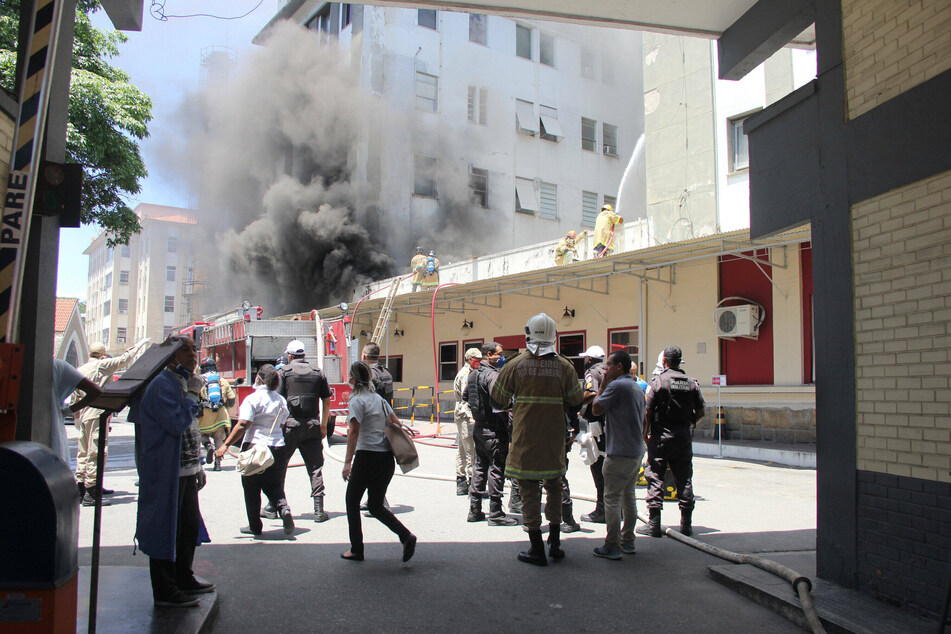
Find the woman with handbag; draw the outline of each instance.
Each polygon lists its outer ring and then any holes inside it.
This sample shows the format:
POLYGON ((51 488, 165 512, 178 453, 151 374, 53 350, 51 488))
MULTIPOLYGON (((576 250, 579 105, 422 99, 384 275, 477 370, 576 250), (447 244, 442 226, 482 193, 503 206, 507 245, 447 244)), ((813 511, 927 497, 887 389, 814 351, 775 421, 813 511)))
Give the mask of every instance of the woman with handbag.
POLYGON ((228 447, 234 444, 243 436, 242 453, 239 457, 239 470, 243 469, 241 479, 249 525, 240 529, 241 533, 259 536, 264 528, 260 516, 262 491, 278 511, 286 535, 291 535, 294 530, 293 518, 284 493, 284 471, 288 458, 282 428, 289 414, 286 401, 277 391, 279 380, 278 372, 273 365, 265 364, 259 370, 256 376, 253 393, 244 399, 239 409, 239 419, 221 447, 214 454, 221 459, 228 447))
POLYGON ((350 365, 350 383, 353 389, 349 402, 346 460, 343 469, 343 477, 348 483, 346 493, 346 505, 351 545, 351 549, 340 556, 346 560, 361 561, 365 558, 360 508, 360 500, 366 490, 368 497, 367 507, 371 515, 380 521, 398 536, 403 546, 403 562, 408 561, 413 556, 417 539, 384 505, 384 497, 395 470, 395 457, 384 432, 387 425, 401 425, 390 404, 381 396, 375 393, 371 385, 372 373, 369 367, 360 361, 350 365))

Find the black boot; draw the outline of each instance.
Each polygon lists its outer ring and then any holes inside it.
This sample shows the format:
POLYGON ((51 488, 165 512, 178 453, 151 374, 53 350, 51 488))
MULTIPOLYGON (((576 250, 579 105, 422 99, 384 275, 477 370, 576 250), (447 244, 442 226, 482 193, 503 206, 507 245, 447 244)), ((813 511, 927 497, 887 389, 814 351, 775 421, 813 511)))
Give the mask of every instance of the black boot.
POLYGON ((488 516, 488 525, 493 526, 513 526, 518 524, 518 521, 514 518, 508 517, 503 510, 501 498, 492 498, 490 501, 490 512, 488 516))
POLYGON ((595 510, 591 513, 582 515, 580 519, 587 522, 594 523, 598 523, 602 524, 606 523, 605 515, 603 506, 597 504, 595 510))
POLYGON ((111 502, 102 498, 102 493, 100 488, 97 486, 95 487, 87 488, 82 499, 82 506, 87 507, 95 507, 97 500, 101 500, 101 506, 107 506, 111 505, 111 502))
POLYGON ((485 520, 486 517, 482 510, 482 502, 480 498, 474 496, 470 496, 470 510, 467 518, 467 522, 477 522, 485 520))
POLYGON ((564 551, 560 547, 560 527, 556 524, 550 524, 549 531, 549 535, 547 541, 549 545, 549 556, 556 561, 563 559, 565 555, 564 551))
POLYGON ((520 490, 518 485, 513 479, 512 483, 509 502, 509 512, 520 514, 522 513, 522 498, 520 494, 520 490))
POLYGON ((214 460, 213 471, 221 471, 221 459, 215 456, 214 460))
POLYGON ((268 504, 263 507, 260 513, 260 517, 273 520, 278 519, 278 515, 277 510, 272 503, 268 502, 268 504))
POLYGON ((660 523, 661 515, 661 509, 649 508, 649 520, 648 524, 638 527, 635 531, 637 534, 646 535, 659 538, 663 536, 660 523))
POLYGON ((80 502, 82 501, 85 495, 86 488, 84 482, 78 482, 77 485, 79 494, 80 502))
POLYGON ((468 494, 468 483, 466 478, 457 476, 456 481, 456 496, 464 496, 468 494))
POLYGON ((545 555, 544 544, 540 530, 530 530, 528 532, 531 544, 531 548, 526 552, 519 552, 518 556, 518 560, 524 562, 540 566, 547 566, 548 562, 545 555))
POLYGON ((580 526, 573 517, 571 506, 567 507, 563 506, 562 511, 563 520, 560 528, 561 532, 568 533, 578 532, 581 528, 580 526))
POLYGON ((692 536, 692 509, 686 510, 686 509, 681 511, 680 531, 683 535, 688 536, 692 536))
POLYGON ((324 511, 323 504, 324 499, 323 496, 314 497, 314 506, 315 522, 320 523, 324 522, 330 519, 328 514, 324 511))

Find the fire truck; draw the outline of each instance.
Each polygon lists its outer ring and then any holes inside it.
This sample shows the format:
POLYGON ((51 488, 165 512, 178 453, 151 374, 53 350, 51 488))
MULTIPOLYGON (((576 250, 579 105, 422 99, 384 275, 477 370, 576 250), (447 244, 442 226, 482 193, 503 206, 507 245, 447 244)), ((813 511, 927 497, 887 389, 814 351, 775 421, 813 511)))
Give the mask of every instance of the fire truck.
POLYGON ((278 364, 289 342, 296 339, 304 343, 306 361, 315 367, 321 368, 330 385, 331 394, 328 436, 333 433, 335 417, 346 416, 351 389, 348 383, 348 338, 343 317, 326 320, 319 319, 316 310, 268 319, 260 319, 264 311, 245 302, 240 309, 212 317, 201 333, 201 356, 215 359, 220 376, 236 387, 237 403, 231 411, 231 419, 237 419, 238 406, 252 390, 256 372, 264 364, 278 364))

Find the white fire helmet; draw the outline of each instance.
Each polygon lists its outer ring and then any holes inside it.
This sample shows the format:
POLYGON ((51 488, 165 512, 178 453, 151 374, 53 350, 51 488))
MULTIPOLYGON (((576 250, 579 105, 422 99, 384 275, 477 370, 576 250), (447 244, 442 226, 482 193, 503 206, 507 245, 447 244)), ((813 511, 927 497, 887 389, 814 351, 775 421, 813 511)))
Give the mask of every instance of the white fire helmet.
POLYGON ((525 328, 526 336, 526 346, 531 353, 536 356, 542 356, 556 352, 555 347, 556 332, 555 323, 551 317, 544 313, 539 313, 528 320, 525 328))

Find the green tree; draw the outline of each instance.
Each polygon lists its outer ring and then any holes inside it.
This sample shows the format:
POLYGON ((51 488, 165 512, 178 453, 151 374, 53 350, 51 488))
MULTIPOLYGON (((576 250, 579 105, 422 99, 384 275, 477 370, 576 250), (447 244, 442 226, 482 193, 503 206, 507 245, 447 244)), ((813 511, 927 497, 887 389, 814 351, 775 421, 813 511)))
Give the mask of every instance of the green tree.
MULTIPOLYGON (((131 84, 126 73, 110 65, 107 61, 119 54, 119 45, 128 39, 122 32, 96 29, 88 17, 100 8, 98 0, 78 0, 76 13, 67 127, 67 161, 84 165, 82 223, 97 224, 106 230, 110 245, 126 244, 131 236, 140 230, 138 219, 126 202, 127 197, 138 193, 147 171, 137 143, 147 136, 152 106, 150 98, 131 84)), ((16 0, 0 0, 0 86, 14 92, 20 1, 16 0)))

